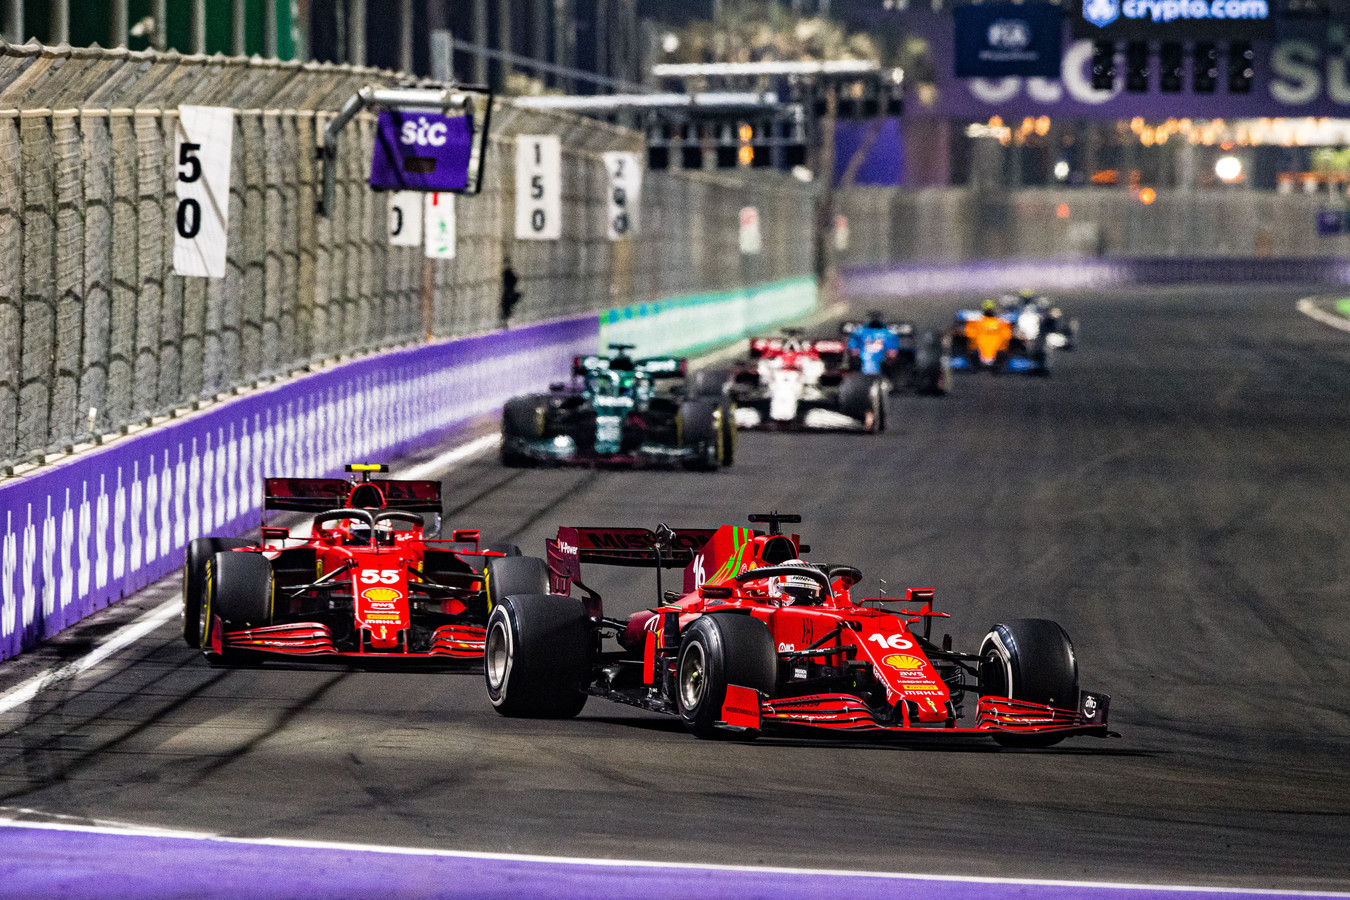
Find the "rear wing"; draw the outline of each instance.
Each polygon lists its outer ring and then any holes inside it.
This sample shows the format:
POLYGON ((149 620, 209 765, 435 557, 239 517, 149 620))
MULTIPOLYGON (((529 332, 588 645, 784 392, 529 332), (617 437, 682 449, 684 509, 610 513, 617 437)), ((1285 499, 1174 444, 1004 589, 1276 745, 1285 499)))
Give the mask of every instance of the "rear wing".
MULTIPOLYGON (((815 340, 797 340, 798 347, 803 351, 814 351, 822 356, 831 355, 842 355, 847 349, 846 343, 836 339, 817 339, 815 340)), ((769 338, 750 338, 749 347, 749 354, 751 358, 759 358, 765 356, 774 356, 783 351, 786 338, 777 337, 769 338)))
POLYGON ((266 478, 264 482, 264 509, 317 512, 353 506, 439 514, 442 508, 441 486, 438 481, 375 479, 354 484, 348 480, 335 478, 266 478))
POLYGON ((593 355, 573 357, 573 375, 578 376, 584 375, 589 371, 599 370, 634 371, 643 373, 654 379, 687 377, 687 359, 680 357, 654 357, 634 361, 622 356, 623 366, 614 366, 615 358, 593 355))
POLYGON ((573 583, 580 581, 582 562, 614 566, 639 567, 685 568, 693 561, 695 555, 716 533, 716 529, 679 529, 671 531, 658 552, 658 533, 642 528, 614 528, 560 527, 557 538, 546 541, 548 565, 553 593, 568 594, 573 583))

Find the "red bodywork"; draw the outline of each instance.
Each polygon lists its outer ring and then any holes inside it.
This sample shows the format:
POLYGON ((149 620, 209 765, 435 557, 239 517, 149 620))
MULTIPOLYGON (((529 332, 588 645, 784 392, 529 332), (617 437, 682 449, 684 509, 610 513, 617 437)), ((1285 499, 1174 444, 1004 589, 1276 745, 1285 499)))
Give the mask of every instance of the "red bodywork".
MULTIPOLYGON (((740 685, 728 686, 721 722, 731 728, 760 728, 774 724, 812 726, 838 731, 980 735, 1020 733, 1106 736, 1107 695, 1082 692, 1077 709, 1062 709, 995 696, 980 696, 968 679, 977 673, 976 656, 951 652, 949 638, 940 645, 926 637, 933 619, 948 617, 932 610, 933 590, 911 588, 902 599, 854 598, 859 572, 846 566, 829 568, 830 591, 818 606, 783 605, 768 593, 768 578, 754 575, 808 552, 797 535, 769 534, 725 524, 715 531, 683 530, 669 532, 660 561, 665 566, 685 564, 684 594, 677 600, 630 616, 617 635, 620 645, 642 656, 642 683, 650 691, 672 679, 680 641, 669 629, 682 633, 696 618, 709 613, 743 612, 765 622, 779 657, 779 689, 772 698, 740 685), (973 724, 962 725, 962 700, 966 693, 978 695, 973 724)), ((580 562, 654 566, 653 533, 642 529, 561 528, 557 541, 549 541, 549 563, 556 593, 566 593, 581 580, 580 562)), ((679 712, 677 708, 592 687, 592 693, 662 711, 679 712)), ((588 613, 600 622, 599 599, 588 590, 588 613)))
POLYGON ((466 660, 481 658, 485 641, 486 600, 481 569, 486 557, 503 555, 479 549, 480 533, 475 530, 456 531, 447 539, 424 537, 421 513, 441 513, 440 484, 433 481, 364 480, 354 484, 342 479, 276 479, 266 479, 264 509, 316 512, 307 530, 263 525, 261 544, 233 552, 260 553, 272 562, 274 584, 270 624, 230 631, 217 615, 212 624, 209 654, 243 651, 300 656, 466 660))

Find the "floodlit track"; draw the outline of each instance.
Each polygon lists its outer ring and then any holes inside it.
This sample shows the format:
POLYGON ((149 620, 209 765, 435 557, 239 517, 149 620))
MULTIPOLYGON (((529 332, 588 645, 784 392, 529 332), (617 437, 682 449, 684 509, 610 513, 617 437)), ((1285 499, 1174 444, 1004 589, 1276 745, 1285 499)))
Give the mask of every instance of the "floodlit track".
MULTIPOLYGON (((948 398, 896 398, 885 436, 742 434, 736 466, 719 474, 502 469, 489 454, 461 462, 444 480, 451 520, 537 553, 559 524, 712 525, 770 509, 801 513, 813 559, 858 565, 868 585, 935 587, 957 647, 973 649, 988 626, 1003 617, 1042 616, 1060 620, 1075 641, 1084 687, 1110 692, 1116 740, 1076 739, 1046 751, 1001 751, 988 743, 938 746, 769 737, 752 744, 695 741, 674 721, 594 699, 573 722, 504 720, 490 710, 479 673, 370 671, 274 664, 234 671, 212 668, 180 642, 174 618, 90 668, 47 680, 31 700, 0 713, 0 817, 73 824, 125 823, 238 837, 330 841, 432 849, 1000 877, 1342 891, 1350 889, 1350 716, 1350 492, 1344 453, 1350 430, 1350 338, 1296 312, 1300 290, 1142 290, 1062 299, 1084 324, 1081 350, 1060 356, 1051 379, 962 375, 948 398)), ((178 591, 171 578, 0 670, 0 692, 88 651, 107 634, 178 591)), ((600 581, 612 615, 654 603, 654 578, 629 569, 600 581)), ((960 300, 936 298, 892 307, 928 325, 942 325, 960 300)))

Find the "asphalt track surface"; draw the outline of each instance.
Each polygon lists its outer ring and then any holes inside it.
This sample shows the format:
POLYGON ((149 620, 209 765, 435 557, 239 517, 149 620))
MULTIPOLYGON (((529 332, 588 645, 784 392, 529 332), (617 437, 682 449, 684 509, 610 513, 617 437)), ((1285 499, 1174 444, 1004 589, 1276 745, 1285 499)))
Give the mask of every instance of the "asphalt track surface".
MULTIPOLYGON (((491 456, 466 462, 444 479, 450 519, 537 553, 559 525, 714 525, 772 509, 801 513, 814 560, 857 564, 869 585, 934 587, 958 649, 973 649, 992 622, 1023 615, 1058 619, 1076 642, 1083 687, 1112 693, 1111 720, 1121 739, 1075 739, 1046 751, 1010 751, 987 744, 904 744, 767 736, 752 744, 696 741, 673 720, 593 699, 575 721, 504 720, 489 708, 479 673, 370 671, 274 664, 243 670, 215 670, 181 643, 173 620, 84 674, 49 684, 32 702, 0 715, 0 816, 74 824, 126 823, 250 838, 283 838, 476 851, 994 877, 1350 891, 1350 615, 1350 495, 1345 448, 1350 432, 1350 337, 1295 312, 1294 301, 1312 290, 1289 289, 1159 289, 1062 298, 1082 320, 1083 342, 1048 379, 962 375, 949 398, 895 398, 887 434, 743 434, 735 467, 716 474, 502 469, 491 456)), ((103 613, 34 654, 0 667, 0 692, 56 659, 79 657, 111 630, 178 591, 172 578, 103 613)), ((612 616, 654 604, 651 575, 618 569, 599 583, 612 616)), ((935 297, 888 306, 925 324, 942 324, 959 300, 935 297)))

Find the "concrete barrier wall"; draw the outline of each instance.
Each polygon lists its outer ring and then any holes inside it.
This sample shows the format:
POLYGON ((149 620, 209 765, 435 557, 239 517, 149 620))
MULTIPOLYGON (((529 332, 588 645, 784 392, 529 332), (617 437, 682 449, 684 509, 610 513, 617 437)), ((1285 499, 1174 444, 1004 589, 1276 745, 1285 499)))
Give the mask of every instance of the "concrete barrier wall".
POLYGON ((10 657, 181 566, 186 543, 196 536, 241 534, 258 523, 262 478, 275 475, 316 476, 338 474, 347 461, 390 461, 413 449, 452 441, 456 432, 480 417, 498 413, 505 400, 569 377, 572 356, 596 352, 611 340, 637 343, 640 354, 689 353, 742 337, 748 331, 807 314, 816 306, 815 281, 792 279, 755 289, 632 305, 600 316, 593 315, 377 354, 284 381, 81 452, 66 462, 0 481, 0 659, 10 657))
POLYGON ((598 345, 598 319, 592 316, 371 356, 285 382, 145 430, 36 473, 0 483, 0 658, 12 656, 111 602, 179 568, 187 540, 205 534, 240 534, 258 522, 263 477, 274 475, 318 476, 339 473, 346 462, 391 459, 418 445, 441 441, 475 418, 498 410, 507 398, 568 374, 572 355, 590 352, 598 345))
POLYGON ((898 297, 955 293, 985 297, 1026 287, 1040 291, 1077 290, 1145 285, 1188 284, 1257 284, 1350 285, 1350 260, 1333 258, 1255 259, 1207 259, 1143 258, 1111 260, 1092 259, 1076 260, 1051 259, 987 261, 958 264, 929 264, 901 263, 884 266, 854 266, 844 270, 841 286, 845 296, 864 303, 870 297, 898 297))
POLYGON ((816 308, 817 286, 814 278, 796 278, 748 289, 633 305, 609 311, 600 315, 600 338, 602 349, 610 343, 627 343, 635 345, 635 353, 644 356, 669 355, 693 355, 734 338, 745 337, 758 330, 808 314, 816 308))
POLYGON ((1316 229, 1317 211, 1344 204, 1321 194, 1283 194, 1239 188, 1157 191, 1155 201, 1145 205, 1136 194, 1125 188, 1035 188, 995 190, 953 187, 906 190, 857 186, 840 194, 837 209, 850 220, 850 245, 841 256, 842 264, 934 263, 1013 258, 1178 258, 1274 259, 1327 257, 1350 254, 1350 235, 1320 237, 1316 229))

